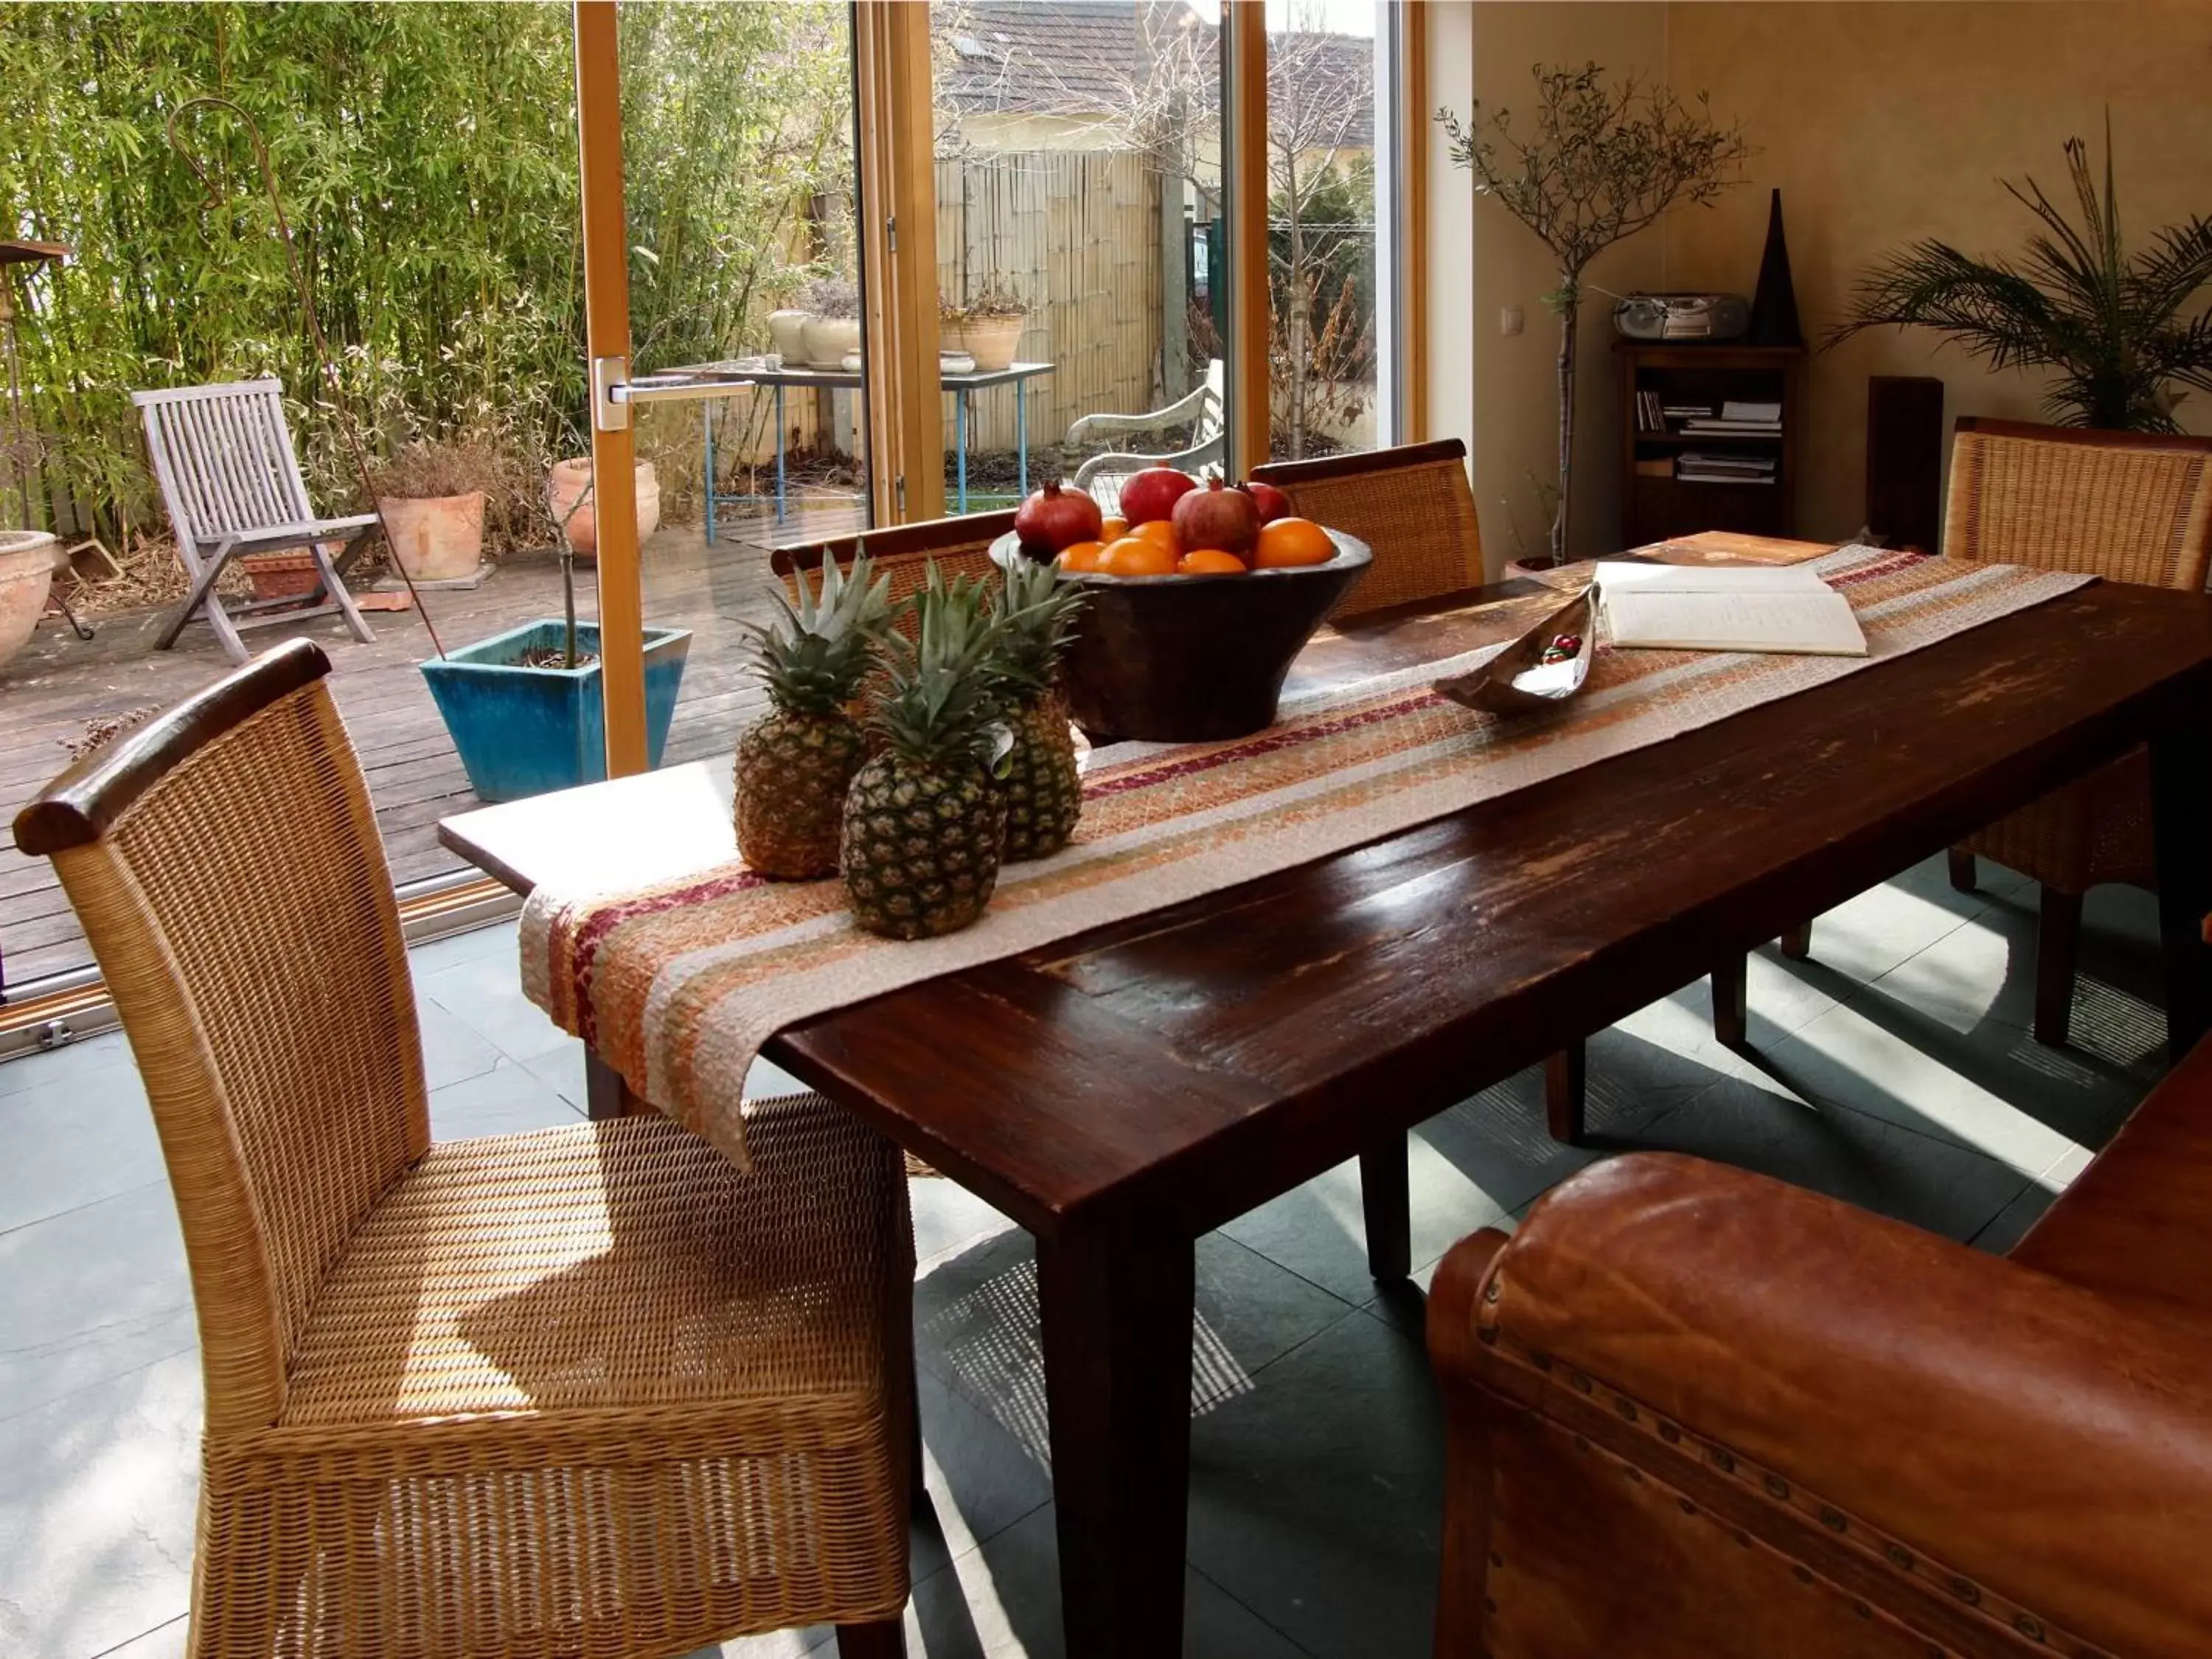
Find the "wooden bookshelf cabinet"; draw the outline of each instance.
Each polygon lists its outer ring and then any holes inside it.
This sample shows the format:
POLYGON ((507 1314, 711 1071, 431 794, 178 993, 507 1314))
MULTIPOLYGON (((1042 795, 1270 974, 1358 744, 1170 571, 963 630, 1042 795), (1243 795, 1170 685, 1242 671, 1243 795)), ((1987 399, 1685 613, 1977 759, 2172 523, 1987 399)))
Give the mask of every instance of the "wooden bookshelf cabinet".
POLYGON ((1796 534, 1795 507, 1805 348, 1621 341, 1614 348, 1620 368, 1624 541, 1631 547, 1711 528, 1785 538, 1796 534), (1724 401, 1778 402, 1782 406, 1780 436, 1686 436, 1673 421, 1665 434, 1639 429, 1637 392, 1657 391, 1663 404, 1709 404, 1717 415, 1724 401), (1778 459, 1775 483, 1703 482, 1639 473, 1638 462, 1675 459, 1689 450, 1769 455, 1778 459))

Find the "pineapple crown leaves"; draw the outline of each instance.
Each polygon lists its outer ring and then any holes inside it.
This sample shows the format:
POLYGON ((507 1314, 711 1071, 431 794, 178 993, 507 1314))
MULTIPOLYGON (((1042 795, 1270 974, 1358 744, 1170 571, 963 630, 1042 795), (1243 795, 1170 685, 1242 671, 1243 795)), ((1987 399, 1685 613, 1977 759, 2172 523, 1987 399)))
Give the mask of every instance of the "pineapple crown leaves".
POLYGON ((1006 694, 1014 700, 1037 693, 1050 684, 1072 635, 1076 617, 1088 597, 1076 584, 1064 582, 1057 566, 1019 557, 1008 563, 998 607, 1001 635, 995 668, 1006 683, 1006 694))
POLYGON ((1007 699, 1004 676, 998 667, 1006 619, 988 608, 987 588, 980 580, 963 575, 948 581, 933 561, 925 586, 910 601, 917 623, 913 640, 892 631, 880 640, 887 689, 868 717, 868 725, 900 758, 921 767, 945 767, 973 764, 997 771, 1012 747, 1012 735, 1003 720, 1007 699))
POLYGON ((875 661, 876 643, 888 628, 891 612, 889 576, 876 576, 866 554, 857 556, 848 576, 824 549, 818 590, 810 590, 804 568, 792 574, 798 596, 796 605, 784 593, 775 596, 781 614, 765 625, 750 623, 755 671, 766 684, 772 702, 781 712, 805 714, 829 714, 853 699, 875 661))

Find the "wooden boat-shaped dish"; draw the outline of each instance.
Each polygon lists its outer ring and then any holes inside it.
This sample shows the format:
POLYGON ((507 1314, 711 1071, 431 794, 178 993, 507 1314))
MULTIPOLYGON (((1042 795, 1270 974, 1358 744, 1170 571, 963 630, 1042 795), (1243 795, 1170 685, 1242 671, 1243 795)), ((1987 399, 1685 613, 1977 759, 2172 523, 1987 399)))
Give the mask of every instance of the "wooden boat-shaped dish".
POLYGON ((1593 584, 1527 631, 1480 667, 1467 674, 1434 682, 1434 690, 1449 700, 1468 707, 1504 715, 1556 709, 1583 690, 1589 674, 1596 635, 1596 592, 1593 584), (1580 647, 1575 656, 1550 665, 1540 659, 1553 640, 1562 635, 1579 635, 1580 647))

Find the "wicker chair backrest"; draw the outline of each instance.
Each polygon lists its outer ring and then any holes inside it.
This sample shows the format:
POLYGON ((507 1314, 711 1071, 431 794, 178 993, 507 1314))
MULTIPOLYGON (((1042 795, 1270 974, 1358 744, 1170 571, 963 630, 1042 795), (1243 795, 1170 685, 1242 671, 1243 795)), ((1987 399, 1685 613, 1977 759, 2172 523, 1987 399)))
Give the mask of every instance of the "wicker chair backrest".
POLYGON ((311 643, 293 641, 70 770, 17 819, 19 843, 54 857, 132 1043, 163 1144, 193 1276, 212 1429, 272 1420, 282 1405, 287 1366, 322 1278, 374 1201, 428 1146, 427 1102, 414 999, 391 879, 362 773, 323 678, 328 663, 311 643))
POLYGON ((1468 474, 1464 443, 1449 440, 1302 461, 1269 464, 1253 469, 1252 478, 1282 488, 1297 514, 1358 538, 1371 547, 1375 562, 1339 608, 1338 617, 1364 613, 1481 585, 1485 579, 1479 522, 1468 474))
POLYGON ((1949 557, 2085 572, 2111 580, 2185 589, 2203 587, 2212 538, 2212 439, 2094 431, 1966 418, 1958 422, 1954 442, 1943 550, 1949 557))

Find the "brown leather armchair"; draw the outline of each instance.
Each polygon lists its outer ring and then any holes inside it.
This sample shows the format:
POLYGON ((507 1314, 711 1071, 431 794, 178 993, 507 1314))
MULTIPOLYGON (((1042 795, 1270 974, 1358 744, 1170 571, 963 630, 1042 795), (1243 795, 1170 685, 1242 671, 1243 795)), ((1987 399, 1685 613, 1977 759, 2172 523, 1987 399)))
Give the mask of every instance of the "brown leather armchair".
POLYGON ((1490 1231, 1464 1239, 1441 1264, 1429 1301, 1429 1341, 1447 1407, 1449 1473, 1437 1654, 1519 1659, 1752 1659, 2046 1655, 2171 1659, 2212 1655, 2212 1042, 2185 1060, 2008 1258, 1996 1257, 1764 1177, 1677 1156, 1636 1154, 1583 1171, 1544 1199, 1510 1239, 1490 1231))

